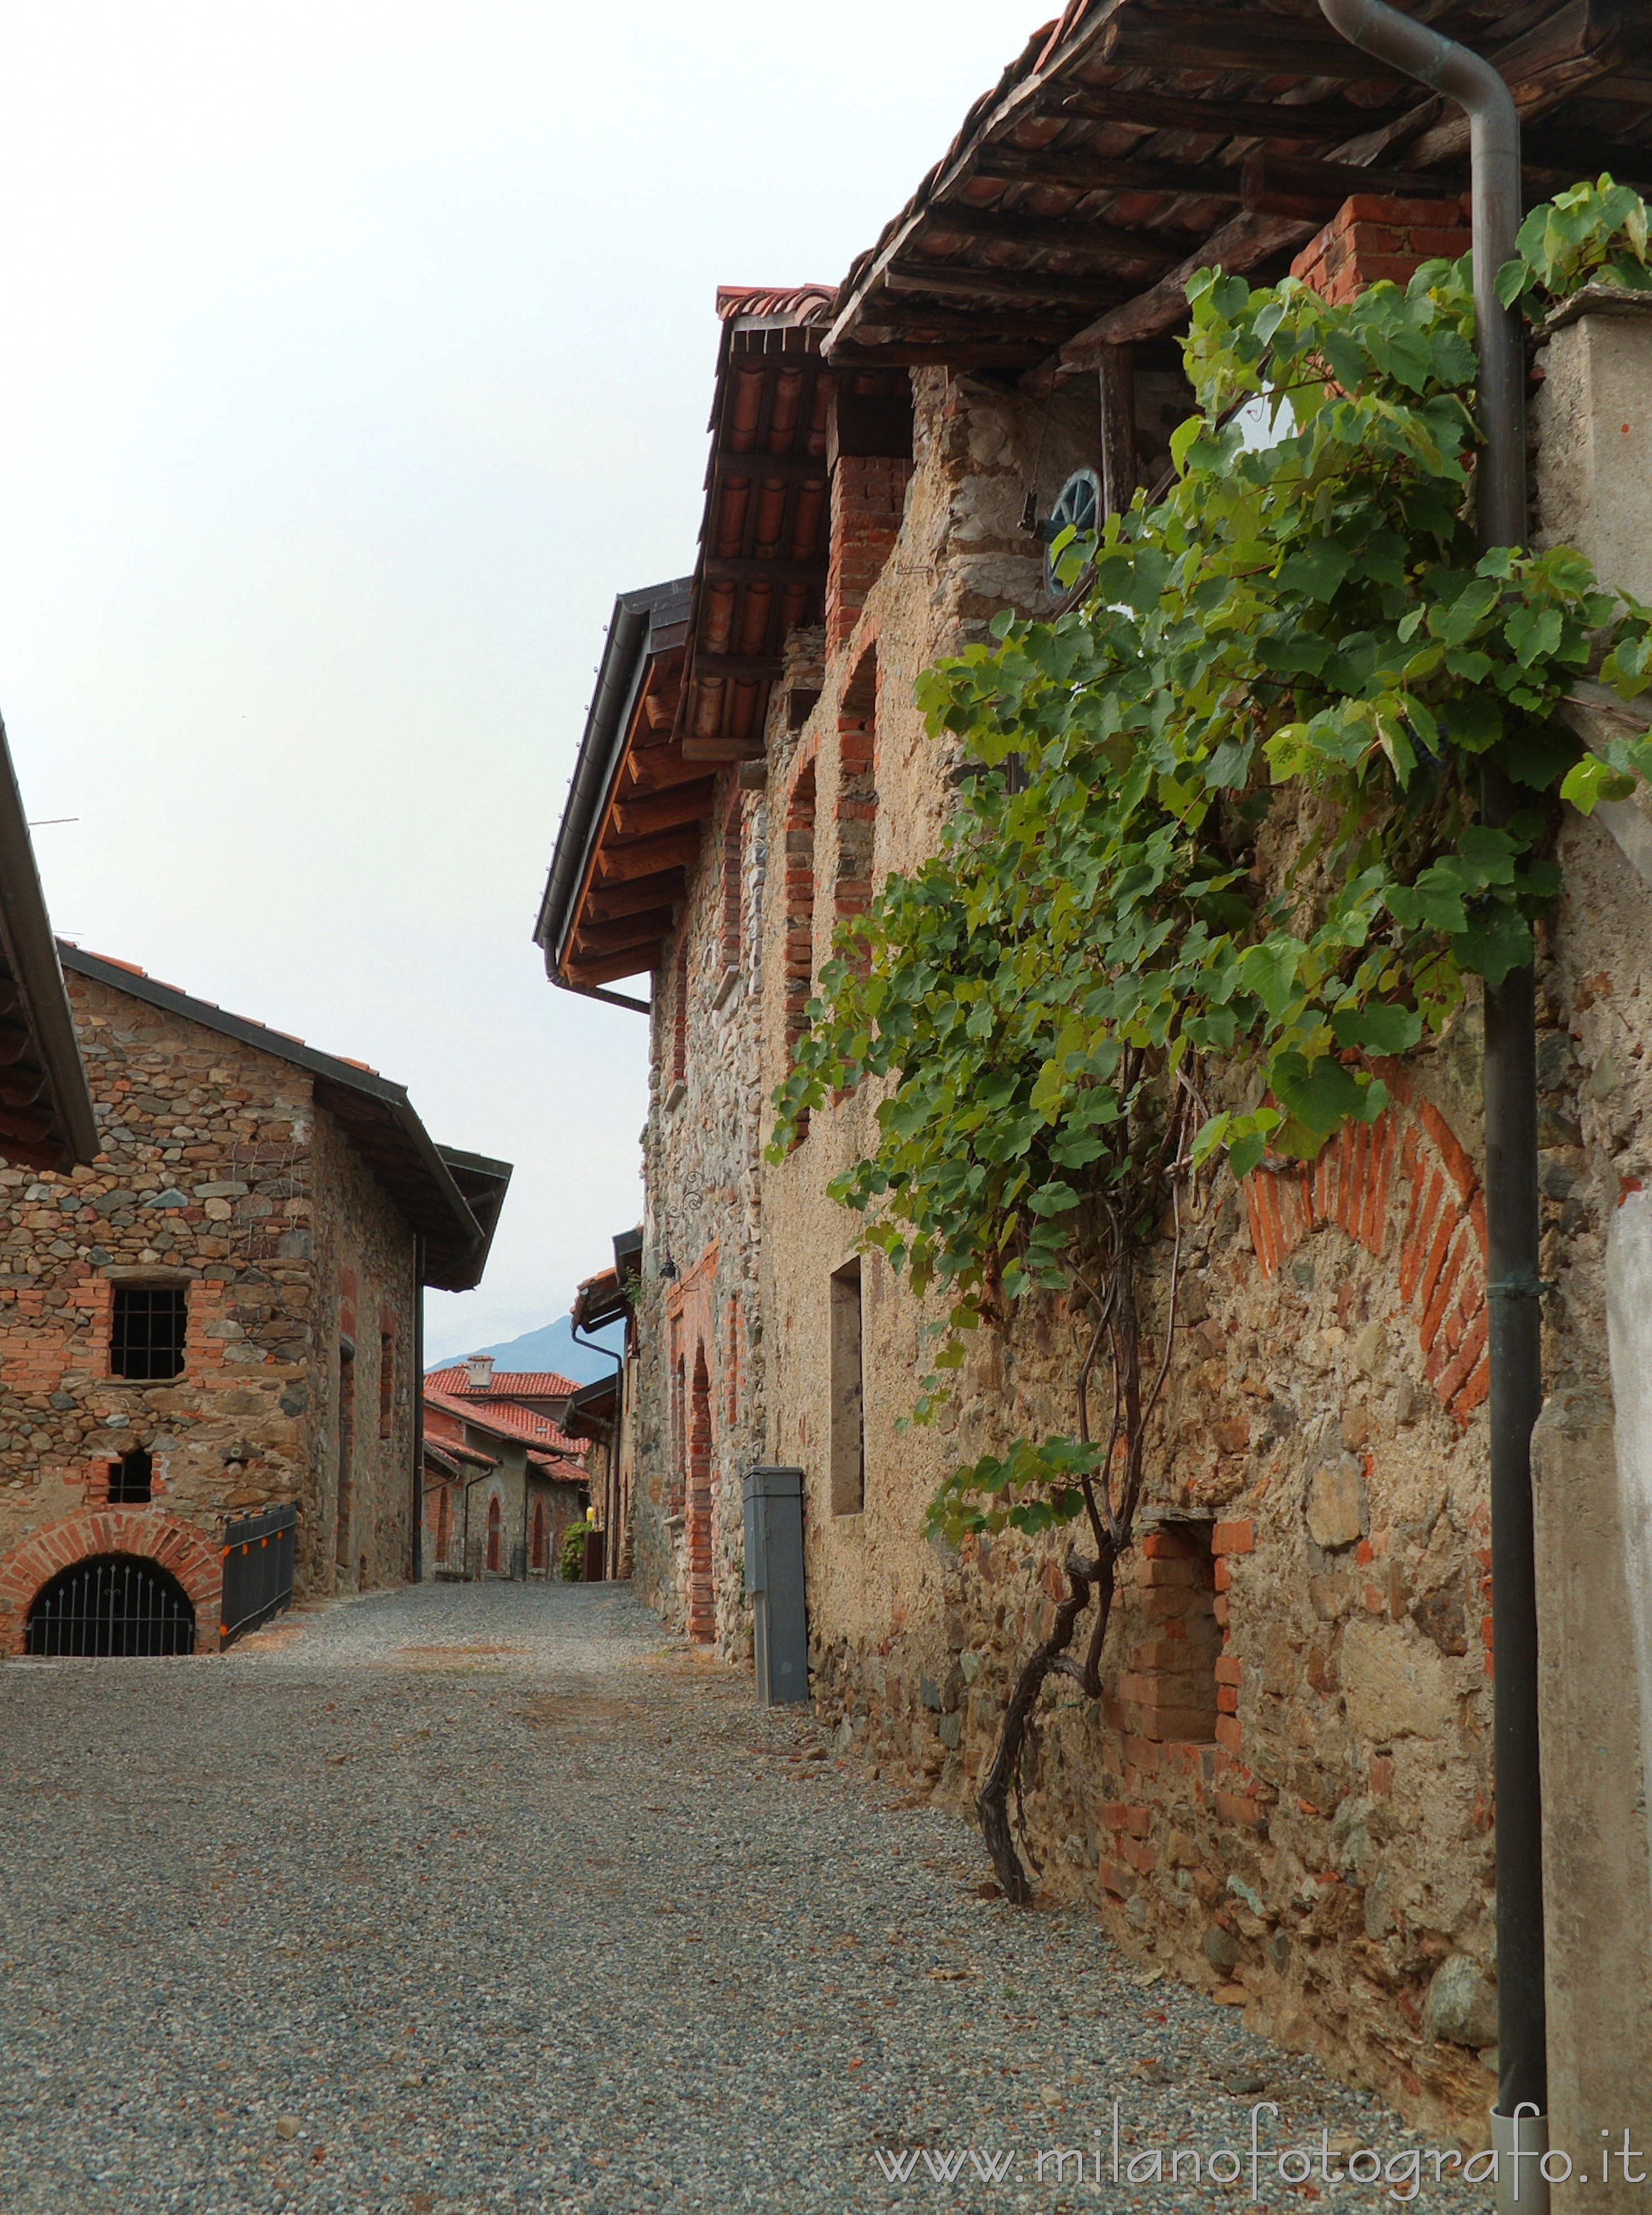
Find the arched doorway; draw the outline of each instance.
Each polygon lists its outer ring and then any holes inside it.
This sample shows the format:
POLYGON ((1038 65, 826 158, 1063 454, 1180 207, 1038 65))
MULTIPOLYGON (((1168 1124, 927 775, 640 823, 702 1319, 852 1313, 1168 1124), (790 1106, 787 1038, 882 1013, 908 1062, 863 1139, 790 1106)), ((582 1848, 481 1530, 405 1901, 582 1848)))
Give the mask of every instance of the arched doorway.
POLYGON ((687 1607, 688 1635, 695 1642, 711 1642, 716 1631, 712 1555, 712 1430, 709 1382, 703 1346, 697 1348, 688 1410, 685 1526, 687 1557, 687 1607))
POLYGON ((488 1572, 497 1574, 502 1570, 502 1502, 498 1493, 490 1495, 488 1509, 486 1562, 488 1572))
POLYGON ((547 1526, 544 1502, 541 1500, 535 1503, 533 1517, 531 1546, 531 1566, 535 1570, 543 1571, 547 1564, 547 1526))
POLYGON ((106 1555, 80 1560, 52 1578, 38 1593, 28 1613, 26 1650, 32 1655, 131 1658, 193 1654, 195 1643, 195 1609, 180 1583, 152 1561, 130 1555, 106 1555))

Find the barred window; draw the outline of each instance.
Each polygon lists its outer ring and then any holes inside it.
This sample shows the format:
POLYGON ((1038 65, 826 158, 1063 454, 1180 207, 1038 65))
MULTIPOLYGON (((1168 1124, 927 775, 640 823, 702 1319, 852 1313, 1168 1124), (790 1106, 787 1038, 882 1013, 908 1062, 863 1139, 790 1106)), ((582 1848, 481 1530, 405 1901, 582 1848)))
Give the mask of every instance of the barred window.
POLYGON ((380 1334, 380 1360, 378 1376, 379 1435, 382 1439, 394 1436, 395 1404, 395 1337, 393 1330, 382 1330, 380 1334))
POLYGON ((107 1498, 110 1504, 149 1504, 152 1496, 152 1458, 147 1451, 138 1447, 109 1465, 107 1498))
POLYGON ((162 1380, 176 1377, 183 1368, 187 1319, 185 1287, 179 1285, 119 1285, 115 1287, 111 1343, 111 1371, 113 1375, 136 1380, 162 1380))

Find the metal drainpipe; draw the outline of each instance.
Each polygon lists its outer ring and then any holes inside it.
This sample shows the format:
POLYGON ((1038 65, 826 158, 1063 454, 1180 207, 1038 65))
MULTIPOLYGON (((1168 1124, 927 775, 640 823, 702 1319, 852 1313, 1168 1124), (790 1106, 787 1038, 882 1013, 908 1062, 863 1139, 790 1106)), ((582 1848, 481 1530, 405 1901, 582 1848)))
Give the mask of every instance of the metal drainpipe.
MULTIPOLYGON (((1545 2215, 1549 2193, 1535 2158, 1547 2149, 1546 2025, 1536 1592, 1529 1439, 1542 1403, 1534 971, 1528 966, 1484 992, 1484 1094, 1490 1335, 1494 1692, 1499 2091, 1491 2126, 1499 2153, 1497 2206, 1545 2215)), ((1479 359, 1478 416, 1484 445, 1475 481, 1482 549, 1527 543, 1523 346, 1517 321, 1496 297, 1496 273, 1514 254, 1520 216, 1520 118, 1507 84, 1487 60, 1376 0, 1319 0, 1323 15, 1350 42, 1458 102, 1470 115, 1474 294, 1479 359)), ((1482 815, 1490 825, 1506 821, 1513 806, 1507 778, 1493 769, 1483 778, 1482 815)))
POLYGON ((424 1430, 423 1384, 424 1368, 424 1310, 425 1240, 421 1234, 416 1237, 413 1291, 413 1512, 411 1555, 412 1580, 416 1584, 422 1581, 425 1505, 423 1468, 424 1430))

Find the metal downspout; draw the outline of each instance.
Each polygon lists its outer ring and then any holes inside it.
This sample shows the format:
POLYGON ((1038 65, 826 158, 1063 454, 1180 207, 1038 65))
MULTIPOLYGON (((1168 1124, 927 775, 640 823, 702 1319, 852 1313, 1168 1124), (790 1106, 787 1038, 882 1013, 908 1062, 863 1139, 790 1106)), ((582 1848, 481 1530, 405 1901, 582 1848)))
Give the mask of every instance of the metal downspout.
POLYGON ((425 1513, 423 1466, 424 1435, 424 1313, 425 1241, 422 1234, 416 1237, 413 1294, 413 1514, 411 1558, 412 1580, 416 1584, 423 1580, 423 1530, 425 1513))
MULTIPOLYGON (((1542 1403, 1534 970, 1528 966, 1484 992, 1484 1091, 1490 1338, 1496 1829, 1499 2096, 1493 2115, 1494 2142, 1504 2151, 1546 2148, 1546 2027, 1536 1591, 1529 1439, 1542 1403), (1522 2105, 1540 2126, 1515 2129, 1522 2105)), ((1471 124, 1473 286, 1479 359, 1478 414, 1484 445, 1475 477, 1481 548, 1527 544, 1523 345, 1518 322, 1496 297, 1496 274, 1514 255, 1520 217, 1520 117, 1506 83, 1486 59, 1375 0, 1319 0, 1323 15, 1350 42, 1458 102, 1471 124)), ((1498 2165, 1498 2206, 1513 2206, 1515 2190, 1527 2215, 1542 2215, 1549 2198, 1534 2160, 1520 2180, 1520 2157, 1498 2165)), ((1488 769, 1481 789, 1483 819, 1493 825, 1508 820, 1513 801, 1502 771, 1488 769)))

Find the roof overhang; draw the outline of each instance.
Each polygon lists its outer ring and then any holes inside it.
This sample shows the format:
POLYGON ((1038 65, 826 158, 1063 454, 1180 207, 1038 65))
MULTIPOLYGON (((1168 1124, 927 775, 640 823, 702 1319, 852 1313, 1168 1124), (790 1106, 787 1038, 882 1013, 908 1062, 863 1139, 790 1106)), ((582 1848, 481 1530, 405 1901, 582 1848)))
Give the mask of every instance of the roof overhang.
MULTIPOLYGON (((831 367, 935 362, 1029 378, 1035 390, 1097 366, 1107 347, 1164 339, 1186 320, 1185 281, 1201 266, 1271 279, 1354 191, 1442 198, 1467 184, 1468 124, 1460 108, 1344 42, 1307 0, 1285 9, 1251 0, 1159 5, 1153 0, 1074 0, 1058 25, 1038 34, 995 88, 973 107, 953 144, 839 289, 823 346, 831 367)), ((1652 76, 1633 65, 1652 53, 1652 10, 1632 0, 1449 0, 1425 11, 1432 27, 1486 53, 1510 83, 1523 118, 1527 186, 1533 199, 1605 167, 1624 181, 1652 185, 1652 76)))
POLYGON ((581 1283, 578 1290, 571 1312, 575 1328, 588 1332, 594 1331, 627 1315, 630 1305, 630 1295, 615 1269, 608 1269, 581 1283))
MULTIPOLYGON (((407 1224, 425 1242, 424 1283, 438 1290, 469 1290, 479 1281, 493 1227, 478 1222, 440 1149, 431 1141, 402 1087, 357 1064, 317 1051, 294 1037, 203 1002, 132 966, 59 942, 60 959, 69 970, 305 1071, 312 1079, 313 1100, 338 1122, 407 1224)), ((493 1172, 493 1187, 502 1198, 509 1166, 460 1154, 456 1160, 493 1172)))
POLYGON ((611 1429, 618 1402, 617 1377, 613 1377, 584 1385, 568 1400, 561 1427, 570 1435, 596 1439, 606 1436, 611 1429))
POLYGON ((586 993, 651 969, 683 890, 685 869, 699 850, 701 802, 709 806, 707 771, 683 776, 668 742, 676 711, 692 582, 687 578, 620 595, 615 605, 535 930, 552 982, 586 993))
POLYGON ((93 1105, 78 1048, 63 976, 3 727, 0 727, 0 1156, 37 1169, 62 1170, 92 1162, 100 1149, 93 1105))
POLYGON ((782 673, 783 643, 792 630, 823 620, 829 533, 829 413, 836 380, 821 371, 820 346, 832 296, 826 288, 806 286, 788 291, 720 287, 716 302, 721 328, 710 425, 712 439, 687 649, 675 734, 686 760, 713 765, 760 756, 769 695, 782 673))
POLYGON ((723 767, 761 754, 770 694, 783 672, 786 637, 823 617, 829 522, 829 412, 835 380, 822 372, 819 347, 831 295, 818 286, 783 291, 722 287, 716 300, 720 328, 700 547, 694 576, 622 595, 616 599, 535 931, 553 983, 645 1009, 649 1003, 607 991, 615 981, 654 971, 700 856, 723 767))

